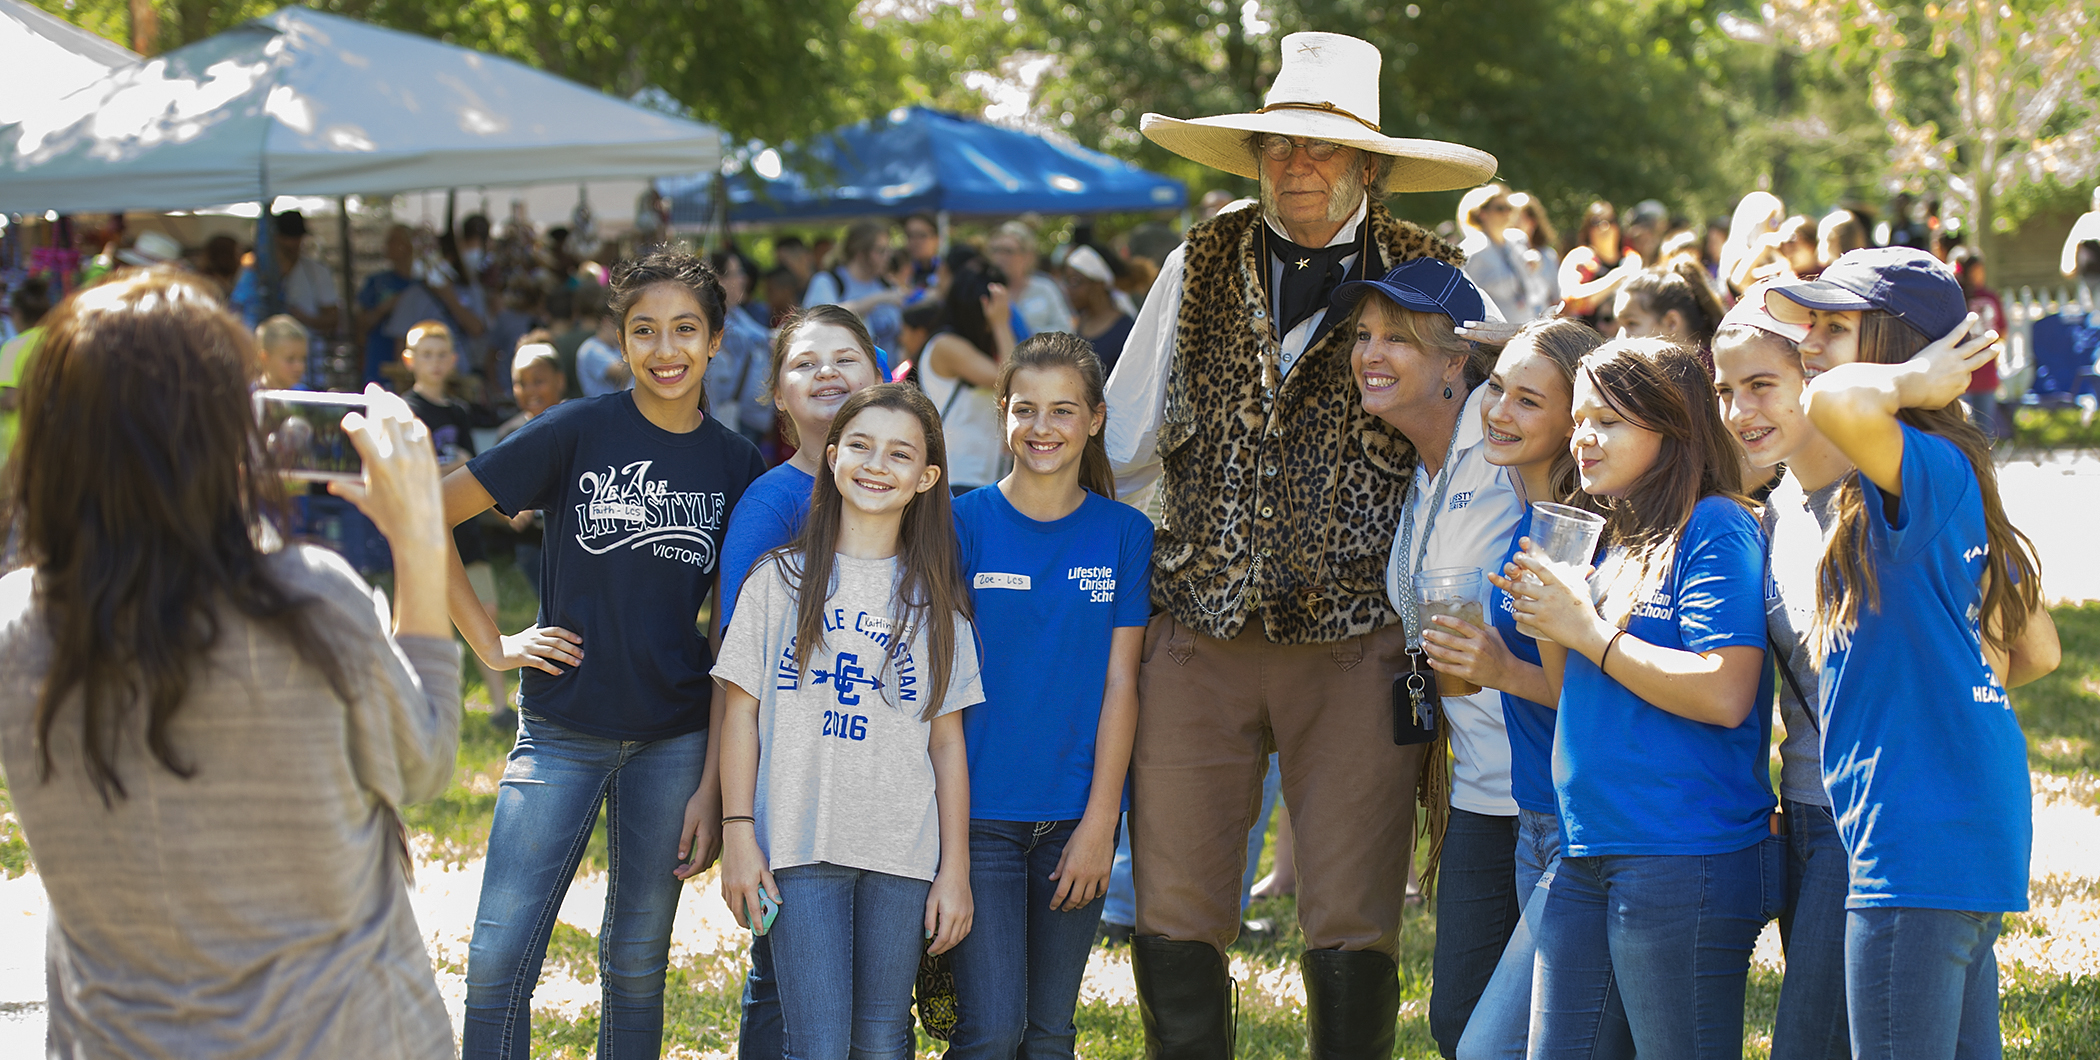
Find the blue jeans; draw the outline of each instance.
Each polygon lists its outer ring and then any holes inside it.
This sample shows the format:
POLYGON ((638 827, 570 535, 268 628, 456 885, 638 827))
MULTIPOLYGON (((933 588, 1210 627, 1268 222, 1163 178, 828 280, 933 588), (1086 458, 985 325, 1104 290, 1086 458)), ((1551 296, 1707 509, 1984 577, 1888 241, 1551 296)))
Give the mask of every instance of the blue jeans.
POLYGON ((1477 814, 1451 806, 1436 882, 1436 931, 1429 1015, 1430 1031, 1444 1057, 1455 1057, 1459 1041, 1521 916, 1515 875, 1519 817, 1477 814))
MULTIPOLYGON (((1126 821, 1120 832, 1101 920, 1128 928, 1135 925, 1135 901, 1131 867, 1130 834, 1126 821)), ((1248 908, 1268 825, 1280 790, 1281 780, 1279 758, 1272 752, 1262 791, 1262 802, 1248 839, 1248 849, 1242 884, 1242 912, 1248 908)))
POLYGON ((663 994, 671 930, 683 882, 673 876, 685 805, 701 782, 708 734, 704 731, 657 741, 621 741, 588 736, 521 711, 518 735, 499 788, 468 964, 462 1051, 466 1060, 524 1060, 530 1047, 529 1006, 559 907, 588 844, 602 802, 606 813, 609 853, 606 912, 599 936, 601 1007, 599 1057, 656 1057, 661 1047, 663 994))
POLYGON ((958 1023, 946 1055, 953 1060, 1067 1058, 1075 1056, 1075 1007, 1103 904, 1102 897, 1072 912, 1050 907, 1060 882, 1050 878, 1078 822, 1018 822, 972 819, 970 839, 970 878, 975 914, 971 933, 954 949, 953 966, 957 981, 958 1023))
POLYGON ((1788 833, 1787 905, 1779 920, 1786 965, 1778 1002, 1772 1046, 1773 1056, 1786 1060, 1844 1060, 1850 1056, 1845 983, 1846 898, 1849 886, 1849 862, 1829 807, 1788 800, 1785 804, 1788 833))
MULTIPOLYGON (((1521 916, 1464 1030, 1456 1051, 1458 1060, 1524 1060, 1528 1050, 1538 925, 1560 861, 1561 827, 1558 815, 1519 809, 1514 893, 1525 897, 1521 916)), ((1623 1038, 1623 1010, 1613 995, 1607 1006, 1607 1020, 1620 1028, 1615 1037, 1623 1038)))
POLYGON ((1998 976, 1993 945, 2003 923, 2001 914, 1914 908, 1851 909, 1846 915, 1846 982, 1853 1056, 1863 1060, 1995 1060, 2002 1056, 1998 1001, 1998 976))
POLYGON ((1754 942, 1783 888, 1783 880, 1765 881, 1765 843, 1718 855, 1564 857, 1554 877, 1539 926, 1533 1056, 1551 1059, 1631 1056, 1612 1042, 1608 999, 1616 986, 1635 1048, 1641 1056, 1680 1058, 1741 1058, 1747 973, 1754 942))
POLYGON ((913 1040, 910 1005, 923 948, 928 881, 823 863, 786 868, 773 873, 781 891, 780 912, 769 934, 784 1024, 783 1055, 791 1060, 867 1060, 909 1057, 913 1040))
POLYGON ((778 1060, 783 1054, 783 1026, 777 974, 774 969, 770 936, 754 937, 750 951, 751 966, 743 990, 737 1055, 740 1060, 778 1060))

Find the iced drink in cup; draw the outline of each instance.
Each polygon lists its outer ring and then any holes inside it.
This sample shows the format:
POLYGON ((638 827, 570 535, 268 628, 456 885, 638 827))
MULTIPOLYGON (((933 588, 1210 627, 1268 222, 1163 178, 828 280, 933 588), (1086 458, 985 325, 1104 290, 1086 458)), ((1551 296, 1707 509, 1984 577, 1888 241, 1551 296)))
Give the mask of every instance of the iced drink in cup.
POLYGON ((1534 547, 1554 562, 1579 567, 1591 564, 1604 524, 1603 517, 1563 504, 1548 502, 1534 503, 1531 529, 1528 535, 1534 547))
MULTIPOLYGON (((1483 592, 1485 579, 1479 567, 1426 568, 1414 575, 1421 629, 1427 630, 1435 626, 1434 616, 1445 615, 1468 623, 1477 629, 1487 630, 1483 592)), ((1438 682, 1442 693, 1458 696, 1469 696, 1481 692, 1481 687, 1450 674, 1438 673, 1438 682)))

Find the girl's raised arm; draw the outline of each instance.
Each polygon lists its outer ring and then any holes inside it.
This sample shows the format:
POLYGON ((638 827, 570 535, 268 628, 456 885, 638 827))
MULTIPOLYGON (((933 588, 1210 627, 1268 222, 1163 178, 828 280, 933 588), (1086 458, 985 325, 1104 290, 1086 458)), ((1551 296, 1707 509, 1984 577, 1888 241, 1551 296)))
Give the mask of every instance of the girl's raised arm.
POLYGON ((1811 380, 1803 396, 1803 408, 1813 424, 1880 489, 1892 496, 1901 496, 1902 430, 1896 414, 1904 408, 1940 408, 1956 400, 1966 391, 1971 373, 1994 359, 1997 331, 1979 329, 1979 318, 1971 313, 1963 323, 1901 364, 1851 363, 1835 367, 1811 380))

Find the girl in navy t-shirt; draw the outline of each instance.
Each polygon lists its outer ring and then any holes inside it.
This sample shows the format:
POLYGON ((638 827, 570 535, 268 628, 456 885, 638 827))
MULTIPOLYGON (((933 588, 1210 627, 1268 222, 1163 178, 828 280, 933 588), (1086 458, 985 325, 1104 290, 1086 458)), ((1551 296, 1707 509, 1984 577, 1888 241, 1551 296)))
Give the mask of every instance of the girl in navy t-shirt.
MULTIPOLYGON (((1449 616, 1435 616, 1423 632, 1423 648, 1439 671, 1499 691, 1510 748, 1512 796, 1518 807, 1515 889, 1524 910, 1485 989, 1468 1019, 1457 1050, 1460 1057, 1523 1055, 1528 1039, 1537 921, 1559 860, 1560 828, 1553 791, 1551 756, 1558 696, 1541 664, 1536 641, 1515 628, 1513 600, 1505 591, 1491 591, 1491 633, 1449 616)), ((1508 468, 1525 504, 1502 559, 1507 564, 1530 529, 1533 503, 1575 501, 1580 482, 1571 448, 1573 379, 1579 360, 1605 340, 1581 321, 1558 319, 1526 324, 1503 348, 1487 381, 1488 395, 1481 408, 1487 462, 1508 468)))
POLYGON ((453 573, 453 620, 480 658, 501 669, 524 667, 519 731, 499 789, 467 972, 463 1052, 467 1058, 524 1057, 530 1040, 530 1000, 558 908, 604 805, 614 887, 601 932, 601 1055, 655 1055, 661 1046, 663 988, 671 929, 683 878, 712 861, 719 839, 719 795, 711 730, 711 645, 696 621, 713 585, 726 516, 764 467, 753 445, 703 413, 702 376, 721 339, 724 297, 710 266, 688 254, 664 251, 618 265, 610 292, 634 388, 553 407, 445 480, 446 517, 457 525, 493 506, 506 513, 545 511, 540 613, 533 628, 504 637, 473 597, 460 567, 453 573))
POLYGON ((1808 418, 1859 470, 1840 487, 1833 529, 1820 564, 1813 638, 1822 652, 1822 772, 1851 866, 1844 941, 1851 1044, 1855 1058, 1998 1055, 1997 971, 1992 949, 2004 913, 2028 908, 2031 801, 2025 741, 2005 690, 2053 671, 2060 655, 2054 626, 2041 604, 2038 564, 2026 539, 2003 514, 1986 436, 1969 423, 1959 402, 1972 372, 1990 361, 1997 334, 1979 329, 1952 274, 1930 256, 1906 247, 1848 253, 1813 281, 1775 286, 1765 300, 1774 317, 1811 326, 1799 347, 1811 380, 1805 395, 1808 418))
POLYGON ((975 927, 954 953, 959 1019, 949 1054, 959 1059, 1072 1056, 1076 1002, 1106 893, 1137 717, 1136 674, 1150 610, 1149 575, 1154 530, 1142 512, 1114 500, 1114 481, 1102 439, 1106 416, 1102 365, 1085 339, 1059 331, 1027 339, 1002 364, 995 389, 1013 470, 997 484, 966 493, 954 502, 964 573, 970 579, 984 655, 985 700, 964 715, 972 791, 970 848, 975 927))
POLYGON ((1656 339, 1624 339, 1605 344, 1583 358, 1574 384, 1574 453, 1584 491, 1605 509, 1607 553, 1588 587, 1583 572, 1524 551, 1495 583, 1512 597, 1517 627, 1537 637, 1545 670, 1561 684, 1552 773, 1564 838, 1563 855, 1538 925, 1538 1014, 1531 1055, 1551 1058, 1623 1053, 1629 1043, 1643 1056, 1740 1057, 1749 955, 1770 909, 1762 878, 1773 800, 1765 765, 1771 684, 1764 658, 1764 539, 1741 491, 1740 449, 1727 435, 1706 369, 1692 352, 1656 339), (1624 1029, 1612 1017, 1614 990, 1624 1007, 1624 1029))

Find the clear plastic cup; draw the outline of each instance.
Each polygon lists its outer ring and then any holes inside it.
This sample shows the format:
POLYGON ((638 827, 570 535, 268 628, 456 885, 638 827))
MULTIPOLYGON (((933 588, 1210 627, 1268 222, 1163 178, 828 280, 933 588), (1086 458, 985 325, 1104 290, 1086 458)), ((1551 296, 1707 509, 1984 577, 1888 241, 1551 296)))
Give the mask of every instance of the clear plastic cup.
MULTIPOLYGON (((1479 629, 1487 629, 1484 593, 1485 580, 1481 568, 1476 567, 1426 568, 1414 575, 1421 629, 1433 628, 1433 616, 1444 615, 1464 621, 1479 629)), ((1437 679, 1441 692, 1452 695, 1469 696, 1482 691, 1480 686, 1449 674, 1439 673, 1437 679)))
POLYGON ((1533 504, 1533 519, 1529 537, 1535 547, 1555 562, 1580 567, 1591 564, 1605 521, 1601 516, 1560 503, 1541 502, 1533 504))

